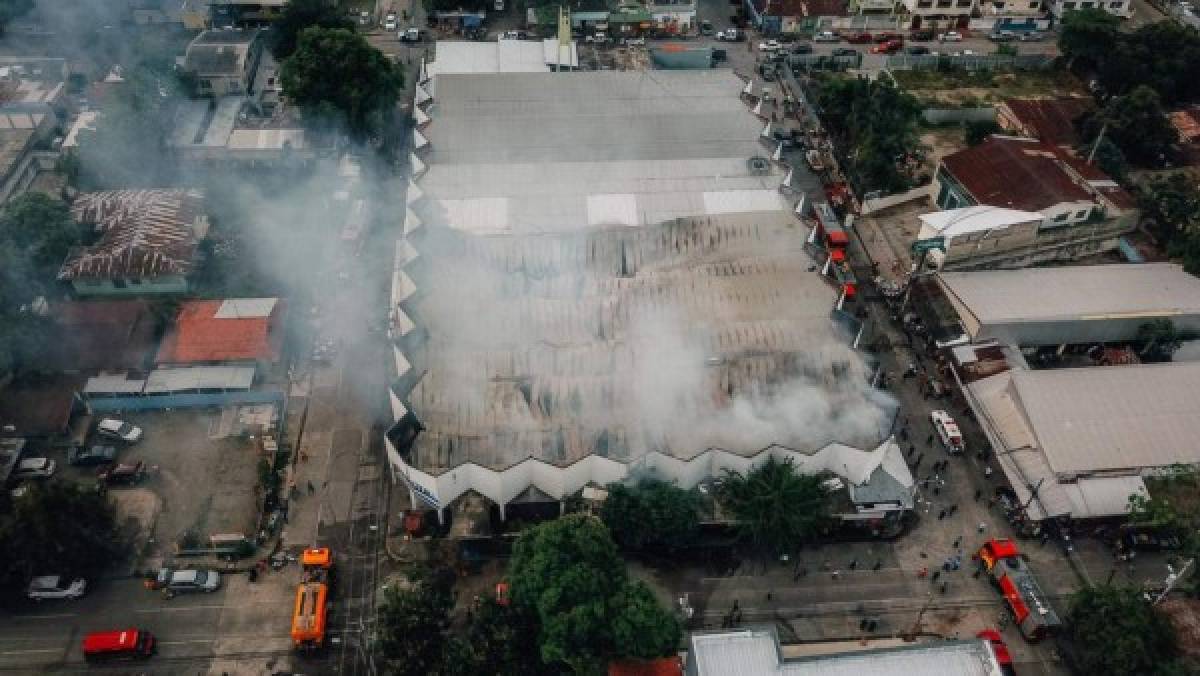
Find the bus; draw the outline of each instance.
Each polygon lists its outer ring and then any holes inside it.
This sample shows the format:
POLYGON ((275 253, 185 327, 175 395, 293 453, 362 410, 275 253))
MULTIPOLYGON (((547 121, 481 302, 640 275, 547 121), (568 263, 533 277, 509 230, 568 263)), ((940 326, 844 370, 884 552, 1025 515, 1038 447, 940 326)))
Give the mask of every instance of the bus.
POLYGON ((150 632, 143 629, 132 628, 121 630, 94 632, 85 636, 82 643, 82 650, 85 660, 92 662, 122 659, 145 659, 154 654, 156 646, 155 638, 150 632))
POLYGON ((323 647, 325 636, 328 589, 326 584, 318 582, 307 582, 299 585, 296 594, 291 633, 293 645, 297 650, 312 650, 323 647))

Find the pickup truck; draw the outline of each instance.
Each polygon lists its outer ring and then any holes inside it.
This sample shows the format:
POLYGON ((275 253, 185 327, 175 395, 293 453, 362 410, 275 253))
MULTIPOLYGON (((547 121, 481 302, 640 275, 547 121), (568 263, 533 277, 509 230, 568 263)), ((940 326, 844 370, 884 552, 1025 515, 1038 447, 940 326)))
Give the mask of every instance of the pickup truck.
POLYGON ((399 32, 398 36, 400 41, 410 43, 418 43, 422 41, 424 37, 422 30, 414 27, 411 27, 399 32))

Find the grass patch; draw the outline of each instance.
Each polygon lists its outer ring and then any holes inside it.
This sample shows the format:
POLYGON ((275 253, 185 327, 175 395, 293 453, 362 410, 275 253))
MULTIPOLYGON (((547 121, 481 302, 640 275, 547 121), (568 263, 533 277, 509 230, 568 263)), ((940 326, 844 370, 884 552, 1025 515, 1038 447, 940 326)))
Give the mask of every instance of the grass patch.
POLYGON ((994 70, 970 71, 955 69, 949 70, 895 71, 891 73, 898 84, 928 105, 943 105, 960 106, 972 104, 987 104, 1014 97, 1043 97, 1087 94, 1086 90, 1074 76, 1064 70, 1056 69, 1037 71, 998 71, 994 70))

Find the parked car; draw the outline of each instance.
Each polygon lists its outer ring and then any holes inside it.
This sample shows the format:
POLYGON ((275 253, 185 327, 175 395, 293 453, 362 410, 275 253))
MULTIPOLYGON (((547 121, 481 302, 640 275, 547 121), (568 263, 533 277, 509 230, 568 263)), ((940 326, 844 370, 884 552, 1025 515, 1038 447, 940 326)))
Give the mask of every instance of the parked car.
POLYGON ((895 40, 903 41, 904 36, 898 33, 892 32, 882 32, 874 35, 874 41, 881 44, 887 42, 895 40))
POLYGON ((110 464, 116 460, 117 448, 111 445, 94 445, 87 448, 72 447, 68 450, 67 459, 69 464, 82 466, 110 464))
POLYGON ((999 631, 992 629, 986 629, 977 632, 977 638, 986 640, 990 643, 997 662, 1006 674, 1013 674, 1012 661, 1011 654, 999 631))
POLYGON ((875 40, 870 32, 861 32, 859 33, 853 33, 845 36, 846 42, 853 44, 870 44, 875 40))
POLYGON ((19 480, 32 479, 42 479, 51 477, 55 473, 57 466, 54 460, 43 457, 35 457, 33 458, 27 458, 19 461, 11 476, 15 479, 19 480))
POLYGON ((1168 551, 1181 549, 1183 542, 1178 535, 1168 532, 1143 531, 1127 532, 1122 539, 1123 545, 1132 550, 1145 551, 1168 551))
POLYGON ((793 54, 809 54, 813 53, 813 48, 811 44, 798 42, 791 46, 790 51, 793 54))
POLYGON ((910 46, 904 49, 906 54, 911 55, 926 55, 930 54, 930 49, 927 47, 917 45, 919 46, 910 46))
POLYGON ((961 42, 963 38, 962 34, 956 31, 950 31, 943 33, 939 36, 939 40, 943 42, 961 42))
POLYGON ((709 21, 706 20, 701 22, 699 31, 701 35, 708 36, 713 36, 715 31, 713 24, 709 21))
POLYGON ((988 40, 995 42, 1008 42, 1015 41, 1017 38, 1016 34, 1011 31, 998 31, 988 34, 988 40))
POLYGON ((734 27, 731 27, 717 33, 716 38, 723 41, 740 41, 745 40, 745 33, 734 27))
POLYGON ((83 596, 86 591, 86 580, 82 578, 70 579, 57 575, 33 577, 28 587, 27 592, 27 598, 38 601, 52 599, 63 599, 74 600, 83 596))
POLYGON ((1020 34, 1019 39, 1020 41, 1027 42, 1041 41, 1045 39, 1045 34, 1038 31, 1032 31, 1020 34))
POLYGON ((597 31, 585 37, 585 43, 600 44, 607 43, 608 39, 607 33, 603 31, 597 31))
POLYGON ((935 35, 934 31, 927 29, 913 31, 908 38, 912 41, 931 41, 934 39, 935 35))
POLYGON ((130 443, 136 443, 142 438, 143 432, 141 428, 121 420, 110 418, 105 418, 100 421, 97 426, 97 431, 100 435, 130 443))
POLYGON ((181 593, 203 592, 208 593, 215 592, 220 586, 220 574, 216 571, 197 569, 175 570, 164 568, 159 570, 154 581, 154 588, 162 590, 168 598, 181 593))
POLYGON ((877 54, 894 54, 903 48, 903 42, 899 40, 890 40, 884 43, 879 44, 872 48, 870 52, 877 54))
POLYGON ((765 42, 759 43, 758 48, 760 51, 771 52, 783 49, 781 44, 778 40, 772 39, 765 42))
POLYGON ((727 61, 728 57, 727 51, 724 49, 712 49, 712 60, 715 62, 722 62, 727 61))
POLYGON ((415 27, 411 27, 397 33, 400 41, 414 43, 422 41, 424 36, 421 29, 415 27))
POLYGON ((145 475, 145 466, 142 460, 130 463, 123 463, 106 467, 97 474, 98 478, 104 485, 133 485, 141 482, 145 475))
POLYGON ((383 28, 388 32, 396 30, 398 25, 395 17, 390 17, 385 20, 383 28))
POLYGON ((850 48, 837 48, 831 51, 831 55, 835 57, 841 57, 854 56, 858 55, 858 51, 854 49, 850 48))
POLYGON ((841 36, 830 31, 823 31, 814 35, 813 40, 815 42, 838 42, 841 40, 841 36))
POLYGON ((359 13, 359 24, 365 26, 371 23, 370 16, 369 12, 364 10, 359 13))
POLYGON ((964 450, 963 438, 959 427, 947 411, 943 410, 933 410, 930 415, 931 422, 939 439, 949 453, 954 454, 961 454, 964 450))
POLYGON ((623 44, 627 46, 643 46, 647 43, 644 37, 629 37, 622 40, 623 44))

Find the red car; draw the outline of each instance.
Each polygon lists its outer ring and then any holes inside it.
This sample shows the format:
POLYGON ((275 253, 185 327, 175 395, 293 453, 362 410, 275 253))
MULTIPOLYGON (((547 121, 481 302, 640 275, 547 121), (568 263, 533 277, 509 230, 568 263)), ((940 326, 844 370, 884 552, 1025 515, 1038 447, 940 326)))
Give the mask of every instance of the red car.
POLYGON ((861 32, 859 33, 853 33, 845 35, 844 38, 848 43, 855 44, 868 44, 873 42, 874 38, 872 34, 868 32, 861 32))
POLYGON ((878 45, 872 48, 871 52, 875 54, 893 54, 899 51, 903 48, 903 41, 893 39, 878 45))
POLYGON ((1011 675, 1015 673, 1012 667, 1012 657, 998 630, 992 629, 986 629, 977 633, 977 638, 983 639, 989 641, 991 645, 998 662, 1005 674, 1011 675))

